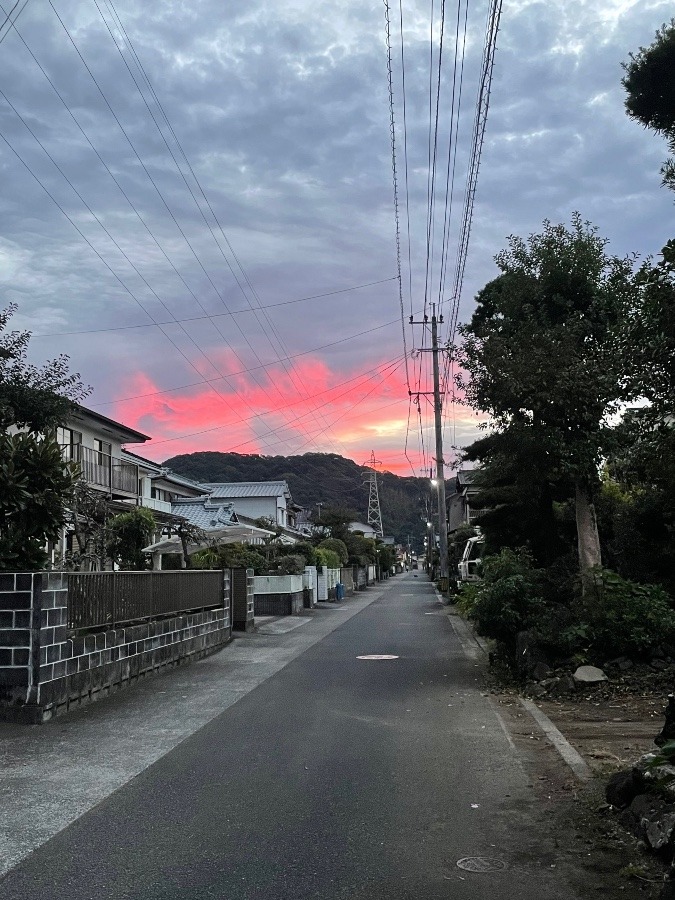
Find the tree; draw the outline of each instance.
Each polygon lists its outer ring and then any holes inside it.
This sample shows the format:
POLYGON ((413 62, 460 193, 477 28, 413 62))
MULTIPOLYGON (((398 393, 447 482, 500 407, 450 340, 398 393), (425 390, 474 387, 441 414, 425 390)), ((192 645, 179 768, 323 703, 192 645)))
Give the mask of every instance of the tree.
POLYGON ((68 373, 69 358, 62 354, 39 368, 27 362, 27 353, 31 334, 26 331, 5 332, 10 319, 17 309, 16 304, 11 304, 0 313, 0 429, 5 430, 11 426, 28 429, 31 433, 42 434, 63 424, 73 408, 73 403, 84 399, 91 390, 81 383, 79 374, 68 373))
POLYGON ((53 438, 40 438, 26 432, 13 435, 0 434, 0 571, 32 571, 42 569, 48 560, 46 546, 48 541, 56 541, 66 520, 66 509, 78 476, 74 465, 64 462, 59 446, 53 438))
POLYGON ((502 274, 479 293, 471 322, 460 330, 465 340, 457 355, 465 374, 458 379, 469 406, 490 413, 493 429, 502 434, 517 426, 574 485, 579 564, 583 577, 602 562, 593 498, 599 484, 598 465, 612 438, 608 418, 631 393, 625 377, 625 360, 616 351, 629 309, 635 308, 637 288, 631 260, 609 256, 597 230, 575 213, 570 229, 544 221, 543 231, 526 239, 510 236, 509 247, 495 257, 502 274))
POLYGON ((349 528, 349 524, 354 520, 358 519, 358 515, 355 511, 342 506, 331 506, 323 509, 321 516, 315 519, 314 525, 319 528, 319 541, 326 537, 336 538, 346 543, 350 533, 349 528))
POLYGON ((170 526, 170 532, 175 534, 179 537, 181 545, 181 568, 191 568, 191 558, 188 548, 188 544, 198 544, 206 541, 207 537, 205 530, 186 519, 175 519, 170 526))
POLYGON ((342 565, 346 565, 348 561, 349 555, 348 548, 344 541, 334 537, 323 539, 318 545, 318 549, 326 549, 334 551, 338 556, 342 565))
POLYGON ((537 566, 547 566, 568 549, 556 512, 556 504, 570 498, 571 480, 562 475, 559 464, 535 438, 534 429, 517 421, 500 431, 496 431, 476 441, 464 450, 464 459, 480 463, 480 468, 475 472, 473 484, 479 491, 472 505, 483 509, 479 524, 486 537, 485 555, 497 553, 504 547, 514 548, 527 547, 537 566))
POLYGON ((14 304, 0 312, 0 569, 6 571, 40 569, 47 563, 46 543, 57 540, 66 519, 66 510, 78 477, 75 465, 65 463, 55 436, 56 427, 63 424, 75 401, 83 398, 88 392, 76 374, 68 374, 68 357, 61 356, 39 368, 26 362, 30 332, 7 332, 8 323, 16 309, 14 304), (10 428, 20 429, 20 434, 8 434, 10 428))
POLYGON ((109 503, 105 494, 87 485, 85 481, 78 480, 72 493, 67 514, 67 524, 72 528, 77 546, 66 560, 66 565, 77 571, 89 571, 105 568, 106 552, 106 523, 109 516, 109 503))
POLYGON ((107 552, 114 563, 124 570, 143 570, 147 568, 148 562, 146 557, 142 552, 143 548, 150 544, 156 528, 155 518, 151 510, 144 507, 133 507, 127 512, 121 513, 109 521, 108 529, 107 552))
MULTIPOLYGON (((647 48, 640 48, 637 54, 630 54, 630 61, 622 65, 627 75, 621 80, 627 94, 625 102, 627 114, 636 121, 664 136, 668 141, 670 152, 675 154, 675 19, 668 24, 664 24, 656 34, 654 42, 647 48)), ((672 155, 662 166, 663 184, 675 191, 675 159, 672 155)))

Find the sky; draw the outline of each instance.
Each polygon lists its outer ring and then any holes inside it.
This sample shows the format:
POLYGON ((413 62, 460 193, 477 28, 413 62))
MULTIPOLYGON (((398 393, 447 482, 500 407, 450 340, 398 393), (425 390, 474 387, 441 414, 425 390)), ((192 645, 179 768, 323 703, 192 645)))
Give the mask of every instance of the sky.
MULTIPOLYGON (((672 4, 658 0, 504 0, 462 291, 453 291, 488 2, 446 0, 440 87, 437 92, 441 0, 391 0, 392 79, 400 248, 397 252, 384 3, 379 0, 182 0, 0 0, 6 22, 0 29, 0 307, 17 304, 11 327, 32 331, 30 359, 38 364, 63 352, 92 391, 84 405, 153 437, 129 448, 157 461, 197 449, 269 454, 337 453, 364 464, 373 452, 384 468, 405 475, 425 473, 434 459, 428 326, 408 325, 438 304, 440 344, 450 340, 454 296, 461 322, 470 318, 476 293, 498 273, 493 259, 512 234, 528 236, 545 220, 569 222, 574 210, 595 224, 614 254, 656 254, 673 234, 673 200, 659 183, 666 142, 630 121, 623 112, 622 65, 672 14, 672 4), (435 178, 430 180, 430 137, 436 152, 435 178), (430 183, 434 192, 433 216, 428 218, 430 183)), ((481 418, 448 392, 444 408, 445 447, 460 448, 475 438, 481 418)))

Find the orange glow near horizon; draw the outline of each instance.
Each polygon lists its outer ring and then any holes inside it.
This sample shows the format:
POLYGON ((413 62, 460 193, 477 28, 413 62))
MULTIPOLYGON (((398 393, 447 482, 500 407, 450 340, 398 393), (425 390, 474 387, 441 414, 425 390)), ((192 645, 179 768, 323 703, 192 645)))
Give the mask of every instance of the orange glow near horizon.
MULTIPOLYGON (((130 449, 159 462, 185 452, 212 451, 291 456, 309 452, 336 453, 363 465, 373 451, 382 464, 381 469, 405 476, 423 474, 424 468, 419 446, 419 426, 411 415, 411 433, 408 437, 408 459, 404 453, 409 416, 409 400, 403 361, 375 363, 367 373, 332 372, 322 360, 307 359, 288 372, 280 371, 272 377, 264 371, 236 375, 216 381, 212 387, 204 384, 162 393, 145 372, 132 373, 119 384, 120 399, 112 403, 112 417, 152 437, 146 444, 128 445, 130 449)), ((456 412, 458 427, 475 428, 476 416, 460 406, 456 412)), ((428 454, 431 435, 424 435, 428 454)))

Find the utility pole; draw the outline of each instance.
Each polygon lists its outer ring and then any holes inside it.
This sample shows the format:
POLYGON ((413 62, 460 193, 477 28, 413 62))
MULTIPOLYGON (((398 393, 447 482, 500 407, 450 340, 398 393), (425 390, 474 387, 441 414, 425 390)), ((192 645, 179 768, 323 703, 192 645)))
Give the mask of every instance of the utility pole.
POLYGON ((442 433, 442 403, 440 391, 438 352, 437 320, 434 303, 432 315, 432 346, 434 397, 435 429, 436 443, 436 470, 438 497, 440 572, 441 592, 448 591, 449 571, 447 521, 442 433))
MULTIPOLYGON (((431 326, 432 330, 433 388, 436 448, 436 473, 438 496, 439 561, 439 578, 441 590, 447 592, 449 585, 449 567, 447 521, 442 433, 442 401, 440 391, 438 335, 438 324, 444 322, 441 315, 437 320, 435 303, 432 308, 431 326)), ((428 318, 426 315, 423 322, 414 322, 410 317, 410 324, 428 324, 428 318)))

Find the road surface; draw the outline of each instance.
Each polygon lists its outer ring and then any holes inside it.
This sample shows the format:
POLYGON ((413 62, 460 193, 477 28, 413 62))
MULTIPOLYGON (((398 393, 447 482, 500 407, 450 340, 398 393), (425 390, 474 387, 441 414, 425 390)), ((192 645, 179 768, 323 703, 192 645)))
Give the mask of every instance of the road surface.
MULTIPOLYGON (((131 741, 140 703, 152 703, 152 692, 181 690, 180 699, 161 708, 166 731, 181 723, 191 702, 198 703, 208 674, 212 674, 210 691, 227 693, 215 667, 230 664, 227 654, 263 671, 218 711, 217 698, 210 695, 203 725, 196 708, 192 733, 183 738, 178 727, 173 749, 153 753, 147 748, 163 729, 156 724, 139 744, 139 758, 154 761, 107 783, 99 803, 94 780, 86 791, 77 788, 77 766, 65 780, 54 773, 57 812, 48 807, 49 783, 32 797, 34 825, 23 819, 25 848, 33 841, 34 851, 13 865, 0 883, 0 900, 123 900, 224 899, 231 900, 338 900, 492 900, 496 897, 523 900, 574 900, 575 894, 563 880, 528 777, 488 695, 482 690, 481 663, 466 653, 424 573, 410 573, 334 608, 315 611, 311 620, 290 632, 244 636, 212 658, 153 680, 150 684, 95 705, 93 723, 82 711, 30 731, 30 737, 8 735, 16 741, 30 740, 37 759, 40 742, 51 752, 61 726, 60 754, 77 758, 80 727, 91 743, 96 728, 111 727, 109 743, 98 749, 114 773, 118 764, 115 733, 131 741), (54 835, 39 843, 40 815, 46 816, 54 835), (72 822, 67 811, 69 782, 76 811, 72 822), (279 666, 269 665, 269 653, 286 654, 279 666)), ((85 754, 79 769, 84 785, 92 773, 85 754)))

